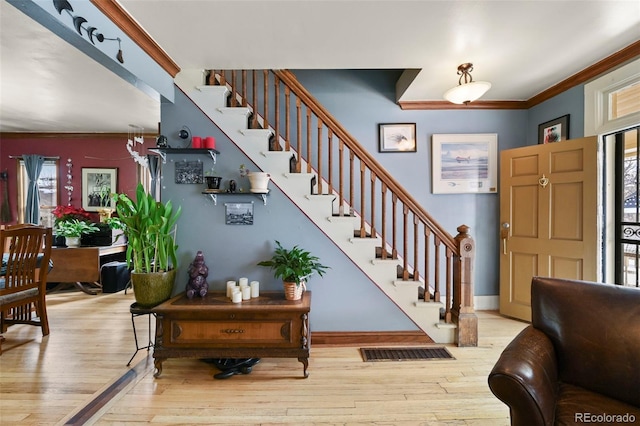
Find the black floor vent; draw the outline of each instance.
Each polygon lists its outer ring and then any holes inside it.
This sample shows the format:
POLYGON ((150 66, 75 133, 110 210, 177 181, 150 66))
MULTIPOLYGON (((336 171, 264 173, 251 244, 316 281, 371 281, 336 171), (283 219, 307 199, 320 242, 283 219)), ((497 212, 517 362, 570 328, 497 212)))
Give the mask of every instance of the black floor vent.
POLYGON ((362 356, 365 362, 384 361, 403 361, 426 360, 455 359, 445 347, 437 347, 421 348, 413 347, 395 348, 361 348, 362 356))

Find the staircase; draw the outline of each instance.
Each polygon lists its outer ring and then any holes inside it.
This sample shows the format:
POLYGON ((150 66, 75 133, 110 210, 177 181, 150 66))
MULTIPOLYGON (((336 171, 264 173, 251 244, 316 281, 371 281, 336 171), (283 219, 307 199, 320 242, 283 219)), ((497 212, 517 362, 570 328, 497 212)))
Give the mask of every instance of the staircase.
MULTIPOLYGON (((376 224, 380 222, 373 214, 377 209, 371 201, 370 218, 362 216, 368 202, 363 194, 359 203, 354 199, 354 177, 348 178, 350 188, 347 192, 343 187, 343 169, 349 169, 343 162, 343 138, 340 139, 340 151, 339 172, 335 171, 332 153, 322 152, 321 143, 311 144, 311 114, 307 108, 306 126, 301 124, 301 114, 298 110, 297 147, 291 147, 289 133, 289 117, 296 114, 289 112, 287 105, 285 132, 279 130, 281 120, 278 93, 270 95, 266 89, 261 93, 264 104, 264 113, 257 106, 260 102, 257 90, 256 73, 253 82, 253 102, 249 102, 246 92, 246 76, 243 71, 242 93, 227 82, 223 73, 216 76, 217 85, 203 85, 203 73, 199 71, 182 72, 176 77, 176 84, 261 170, 271 174, 271 181, 329 238, 421 329, 437 343, 457 343, 463 346, 475 346, 473 337, 460 336, 457 322, 452 320, 451 303, 454 303, 454 320, 472 313, 473 308, 460 305, 455 309, 456 298, 449 289, 456 272, 451 263, 453 252, 447 247, 444 261, 440 259, 438 250, 435 255, 434 281, 438 282, 440 264, 446 263, 447 284, 444 293, 425 284, 426 268, 422 278, 416 266, 410 264, 407 258, 410 250, 396 247, 396 221, 402 223, 401 218, 396 218, 397 198, 392 192, 394 224, 389 226, 385 220, 386 207, 382 209, 382 233, 376 232, 376 224), (393 227, 393 243, 389 243, 384 230, 393 227), (267 107, 270 96, 275 105, 270 115, 267 107), (302 146, 302 130, 307 132, 306 147, 302 146), (275 125, 270 125, 266 117, 274 116, 275 125), (333 185, 334 175, 340 184, 333 185), (296 161, 292 164, 292 154, 296 161)), ((429 233, 425 231, 425 240, 421 255, 430 258, 426 239, 429 233)), ((468 245, 471 238, 463 230, 458 239, 468 245)), ((325 120, 318 119, 318 140, 322 139, 320 135, 325 120)), ((354 154, 349 152, 352 176, 354 166, 354 154)), ((370 185, 371 197, 375 198, 373 178, 370 185)), ((285 93, 288 104, 290 92, 286 88, 285 93)), ((444 245, 436 236, 436 246, 444 245)), ((404 218, 407 222, 407 208, 404 207, 404 218)), ((402 239, 408 241, 406 228, 402 239)), ((477 321, 474 341, 477 342, 477 321)), ((361 172, 362 189, 365 180, 361 172)), ((469 329, 468 324, 463 326, 464 331, 469 329)), ((415 228, 413 234, 417 234, 417 221, 415 228)), ((458 276, 460 282, 464 281, 464 277, 458 276)), ((415 261, 419 258, 416 249, 415 261)))

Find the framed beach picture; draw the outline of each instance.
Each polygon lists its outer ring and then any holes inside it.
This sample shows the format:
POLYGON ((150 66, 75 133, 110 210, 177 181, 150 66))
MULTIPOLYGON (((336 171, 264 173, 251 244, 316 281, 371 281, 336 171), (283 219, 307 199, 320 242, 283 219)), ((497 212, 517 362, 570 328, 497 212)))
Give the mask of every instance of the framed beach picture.
POLYGON ((115 208, 115 204, 111 196, 112 194, 117 192, 117 168, 82 168, 82 207, 87 211, 91 211, 96 212, 104 208, 115 208))
POLYGON ((432 193, 437 194, 470 193, 497 193, 497 134, 433 134, 432 139, 432 193))
POLYGON ((416 135, 416 123, 398 123, 396 124, 379 124, 379 152, 417 152, 416 135))
POLYGON ((538 126, 538 144, 544 144, 562 141, 569 139, 569 114, 568 114, 550 121, 543 123, 538 126))

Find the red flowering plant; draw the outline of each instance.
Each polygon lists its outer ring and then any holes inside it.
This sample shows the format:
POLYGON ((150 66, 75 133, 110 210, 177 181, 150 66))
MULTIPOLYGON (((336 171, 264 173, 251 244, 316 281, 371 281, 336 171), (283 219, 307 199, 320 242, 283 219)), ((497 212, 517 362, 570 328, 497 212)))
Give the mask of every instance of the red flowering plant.
POLYGON ((71 206, 67 206, 59 205, 51 213, 56 217, 55 224, 74 220, 83 221, 91 221, 90 213, 83 209, 71 206))

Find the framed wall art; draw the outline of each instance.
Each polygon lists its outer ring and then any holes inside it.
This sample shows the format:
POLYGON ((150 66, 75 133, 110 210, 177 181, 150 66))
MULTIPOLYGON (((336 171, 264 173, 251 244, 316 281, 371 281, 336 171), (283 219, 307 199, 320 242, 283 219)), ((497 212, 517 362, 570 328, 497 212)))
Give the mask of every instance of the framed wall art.
POLYGON ((437 194, 476 193, 497 193, 497 134, 433 134, 432 139, 432 193, 437 194))
POLYGON ((569 139, 569 114, 543 123, 538 126, 538 144, 544 144, 562 141, 569 139))
POLYGON ((396 124, 379 124, 379 152, 417 152, 416 135, 416 123, 398 123, 396 124))
POLYGON ((115 204, 110 194, 117 193, 117 168, 82 168, 82 207, 87 211, 97 211, 103 208, 115 208, 115 204))
POLYGON ((253 225, 254 215, 254 206, 253 201, 249 203, 225 203, 225 223, 228 225, 253 225))

